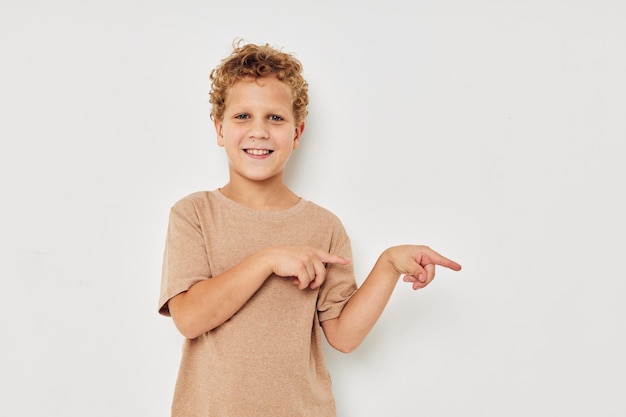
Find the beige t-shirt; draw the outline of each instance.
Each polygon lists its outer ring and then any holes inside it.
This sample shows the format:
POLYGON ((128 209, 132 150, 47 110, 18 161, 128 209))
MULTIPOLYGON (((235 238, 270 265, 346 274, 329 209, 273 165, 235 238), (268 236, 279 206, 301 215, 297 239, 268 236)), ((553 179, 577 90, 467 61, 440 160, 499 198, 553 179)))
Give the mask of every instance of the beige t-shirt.
MULTIPOLYGON (((330 378, 323 357, 319 322, 337 317, 356 288, 352 265, 328 265, 327 278, 321 288, 300 290, 290 279, 272 275, 243 307, 225 323, 195 339, 185 341, 172 407, 172 416, 264 417, 296 416, 327 417, 336 416, 330 378)), ((289 209, 275 212, 252 209, 230 200, 216 190, 191 194, 176 203, 171 210, 164 258, 159 310, 162 315, 169 315, 166 302, 174 296, 189 289, 193 284, 220 274, 263 247, 282 245, 306 245, 351 258, 351 249, 349 239, 339 219, 329 211, 304 199, 289 209)))

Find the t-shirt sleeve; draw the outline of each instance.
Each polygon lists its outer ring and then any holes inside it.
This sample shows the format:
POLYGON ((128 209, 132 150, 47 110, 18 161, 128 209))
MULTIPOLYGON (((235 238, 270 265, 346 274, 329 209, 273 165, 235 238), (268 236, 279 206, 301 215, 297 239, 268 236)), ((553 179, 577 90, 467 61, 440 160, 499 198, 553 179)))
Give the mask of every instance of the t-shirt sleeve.
POLYGON ((161 287, 159 301, 159 313, 166 316, 170 316, 167 304, 172 297, 186 291, 197 282, 212 276, 208 260, 205 240, 203 231, 201 227, 196 207, 191 199, 184 199, 179 201, 171 208, 164 253, 162 270, 161 287))
MULTIPOLYGON (((357 286, 354 275, 353 263, 351 261, 348 265, 328 264, 326 279, 320 289, 317 306, 318 315, 320 322, 333 319, 339 317, 345 305, 357 289, 357 286)), ((335 254, 346 257, 351 260, 352 256, 350 241, 343 227, 341 227, 338 234, 338 238, 334 240, 329 252, 335 254)))

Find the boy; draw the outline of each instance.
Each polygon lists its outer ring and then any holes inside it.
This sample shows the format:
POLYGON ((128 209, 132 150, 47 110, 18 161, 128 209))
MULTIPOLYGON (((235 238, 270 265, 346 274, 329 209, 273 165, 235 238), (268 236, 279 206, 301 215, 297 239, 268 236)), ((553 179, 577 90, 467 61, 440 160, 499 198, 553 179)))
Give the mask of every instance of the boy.
POLYGON ((330 379, 322 354, 321 335, 322 331, 330 345, 342 352, 350 352, 360 344, 380 316, 400 276, 415 289, 426 287, 434 277, 436 264, 458 271, 462 266, 424 246, 404 245, 389 248, 382 253, 367 278, 358 290, 350 262, 351 252, 350 241, 340 221, 332 213, 294 194, 283 182, 284 169, 292 151, 298 147, 304 130, 309 87, 301 75, 302 67, 297 58, 266 45, 241 44, 211 72, 211 113, 219 145, 225 149, 229 164, 229 182, 220 189, 192 194, 178 201, 171 209, 164 259, 159 313, 171 316, 178 329, 186 338, 172 408, 172 416, 228 416, 232 417, 293 416, 330 417, 336 414, 330 379))

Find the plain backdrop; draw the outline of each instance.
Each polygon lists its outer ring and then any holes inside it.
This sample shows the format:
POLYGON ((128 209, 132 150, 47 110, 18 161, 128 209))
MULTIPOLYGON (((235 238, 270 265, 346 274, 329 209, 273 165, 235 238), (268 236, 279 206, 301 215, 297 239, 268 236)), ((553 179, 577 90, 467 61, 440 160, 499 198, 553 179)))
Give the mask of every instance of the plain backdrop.
POLYGON ((209 118, 209 71, 230 52, 234 38, 269 44, 295 54, 302 61, 310 88, 310 112, 304 137, 288 168, 288 182, 295 192, 337 213, 352 238, 357 280, 360 284, 382 250, 397 243, 424 243, 464 265, 460 273, 440 269, 433 284, 417 293, 400 281, 382 318, 358 350, 346 356, 325 346, 340 417, 418 416, 626 416, 626 316, 625 295, 626 209, 626 4, 621 0, 464 1, 460 0, 312 1, 34 1, 2 0, 0 7, 0 269, 1 277, 0 414, 4 416, 168 416, 183 341, 170 320, 156 314, 162 255, 169 209, 176 200, 194 191, 215 189, 227 183, 227 163, 209 118))

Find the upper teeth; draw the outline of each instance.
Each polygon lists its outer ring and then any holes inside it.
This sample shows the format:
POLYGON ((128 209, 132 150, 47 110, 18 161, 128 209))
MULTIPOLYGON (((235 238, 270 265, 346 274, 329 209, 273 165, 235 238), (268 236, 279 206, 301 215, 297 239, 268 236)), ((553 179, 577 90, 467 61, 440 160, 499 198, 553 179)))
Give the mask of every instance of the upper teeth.
POLYGON ((255 155, 262 155, 269 154, 270 152, 269 150, 265 149, 247 149, 247 153, 249 153, 255 155))

